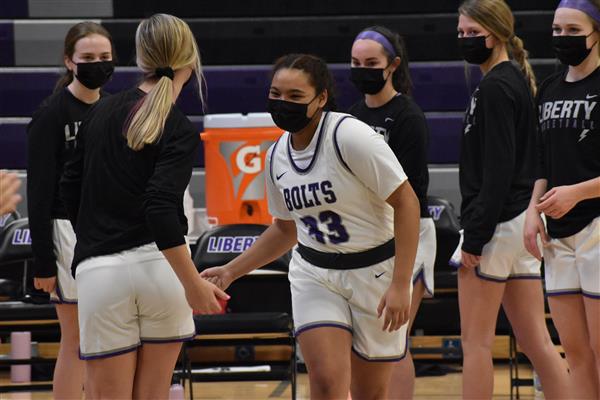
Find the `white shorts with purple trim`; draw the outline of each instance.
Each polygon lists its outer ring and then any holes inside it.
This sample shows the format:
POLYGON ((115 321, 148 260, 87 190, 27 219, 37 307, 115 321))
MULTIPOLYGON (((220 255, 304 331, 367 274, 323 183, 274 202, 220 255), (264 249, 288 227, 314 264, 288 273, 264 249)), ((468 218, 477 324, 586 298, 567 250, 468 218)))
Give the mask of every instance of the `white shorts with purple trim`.
POLYGON ((80 359, 91 359, 114 356, 136 350, 142 343, 163 343, 190 340, 195 336, 195 328, 191 309, 187 302, 183 287, 167 261, 154 243, 152 243, 119 253, 86 259, 77 267, 76 276, 79 297, 80 359))
POLYGON ((493 237, 483 248, 480 263, 476 268, 476 273, 479 278, 490 281, 497 282, 503 282, 514 279, 541 279, 541 263, 531 255, 528 252, 524 246, 523 233, 525 218, 525 211, 511 220, 497 224, 493 237))
POLYGON ((391 283, 394 267, 394 258, 363 268, 348 270, 338 270, 321 268, 308 263, 295 250, 290 263, 289 276, 291 287, 293 312, 296 335, 300 335, 308 330, 324 327, 335 327, 352 333, 352 351, 362 359, 375 362, 389 362, 398 361, 405 357, 407 345, 407 332, 408 322, 395 332, 386 332, 382 330, 384 320, 377 317, 377 308, 382 297, 391 283))
POLYGON ((420 280, 425 288, 424 297, 431 298, 434 296, 434 268, 437 248, 436 231, 434 222, 432 218, 420 218, 420 229, 419 240, 415 262, 413 270, 413 286, 420 280))
POLYGON ((589 298, 600 299, 600 217, 598 217, 579 232, 569 237, 557 239, 551 239, 549 245, 544 248, 546 290, 548 296, 575 294, 580 294, 589 298))
POLYGON ((57 265, 56 288, 50 295, 50 302, 57 304, 77 304, 77 289, 76 282, 72 275, 71 265, 73 260, 76 237, 70 221, 65 219, 55 219, 53 222, 53 229, 52 234, 53 238, 54 250, 57 265))

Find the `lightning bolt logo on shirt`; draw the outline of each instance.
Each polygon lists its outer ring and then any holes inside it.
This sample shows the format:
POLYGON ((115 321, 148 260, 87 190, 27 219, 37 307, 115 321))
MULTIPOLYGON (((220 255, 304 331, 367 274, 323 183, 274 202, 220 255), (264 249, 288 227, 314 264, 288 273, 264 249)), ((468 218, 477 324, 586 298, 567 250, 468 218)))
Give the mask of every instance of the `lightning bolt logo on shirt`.
POLYGON ((582 131, 579 138, 578 142, 580 142, 584 139, 585 139, 587 135, 590 131, 589 129, 586 129, 582 131))

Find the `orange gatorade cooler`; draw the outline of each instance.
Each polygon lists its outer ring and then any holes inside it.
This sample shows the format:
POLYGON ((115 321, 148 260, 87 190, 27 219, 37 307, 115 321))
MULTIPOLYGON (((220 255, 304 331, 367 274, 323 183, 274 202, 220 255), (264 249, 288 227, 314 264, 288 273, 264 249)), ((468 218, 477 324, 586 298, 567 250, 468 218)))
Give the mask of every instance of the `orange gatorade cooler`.
POLYGON ((221 114, 207 115, 204 119, 204 132, 200 135, 204 143, 205 161, 205 178, 206 208, 209 225, 243 224, 248 223, 271 224, 272 218, 268 211, 265 181, 265 176, 269 173, 265 169, 265 162, 268 149, 284 132, 275 125, 269 113, 252 113, 247 115, 237 114, 221 114))

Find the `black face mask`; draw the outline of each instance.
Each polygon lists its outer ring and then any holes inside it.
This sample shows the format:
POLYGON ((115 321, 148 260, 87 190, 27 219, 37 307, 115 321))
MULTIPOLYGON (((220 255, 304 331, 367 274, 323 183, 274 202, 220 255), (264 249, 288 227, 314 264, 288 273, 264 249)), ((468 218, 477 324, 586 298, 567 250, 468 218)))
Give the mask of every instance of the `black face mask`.
POLYGON ((316 97, 306 104, 268 98, 267 110, 271 115, 276 125, 283 130, 293 133, 297 133, 306 127, 314 117, 318 111, 311 117, 307 117, 308 105, 317 98, 316 97))
POLYGON ((463 57, 468 63, 480 65, 487 61, 493 52, 493 48, 486 48, 486 38, 489 36, 477 36, 475 37, 466 37, 458 38, 458 45, 463 55, 463 57))
POLYGON ((92 90, 103 86, 111 77, 114 71, 114 61, 100 61, 102 62, 81 63, 77 63, 77 72, 76 76, 77 80, 87 88, 92 90))
POLYGON ((587 49, 586 39, 592 34, 585 36, 582 35, 578 36, 553 36, 552 42, 555 53, 558 59, 564 64, 572 66, 578 66, 588 57, 592 49, 587 49))
POLYGON ((361 93, 373 95, 379 93, 384 87, 388 77, 384 79, 383 74, 386 69, 380 68, 363 68, 353 67, 351 70, 351 81, 361 93))

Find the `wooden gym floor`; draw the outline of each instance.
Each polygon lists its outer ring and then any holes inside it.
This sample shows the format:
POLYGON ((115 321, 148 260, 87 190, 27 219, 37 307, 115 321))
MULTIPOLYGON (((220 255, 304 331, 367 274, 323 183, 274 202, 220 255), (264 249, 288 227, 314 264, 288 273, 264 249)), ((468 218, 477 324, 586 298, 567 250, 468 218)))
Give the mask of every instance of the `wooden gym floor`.
MULTIPOLYGON (((194 399, 199 400, 222 400, 239 399, 248 400, 271 399, 290 399, 290 389, 287 382, 221 382, 217 383, 194 383, 194 399)), ((416 379, 416 391, 415 400, 456 400, 461 399, 461 373, 451 373, 440 377, 421 377, 416 379)), ((509 372, 507 365, 498 365, 495 370, 495 394, 494 399, 510 399, 509 372)), ((52 399, 52 392, 36 392, 32 393, 0 393, 0 400, 45 400, 52 399)), ((309 399, 308 380, 306 374, 298 374, 298 400, 304 400, 309 399)), ((532 387, 521 388, 521 399, 528 400, 534 399, 532 387)), ((522 377, 531 378, 531 371, 522 365, 521 370, 522 377)), ((4 384, 8 382, 8 377, 5 373, 0 376, 0 383, 4 384)))

